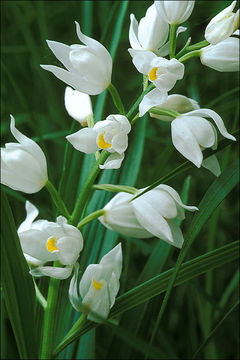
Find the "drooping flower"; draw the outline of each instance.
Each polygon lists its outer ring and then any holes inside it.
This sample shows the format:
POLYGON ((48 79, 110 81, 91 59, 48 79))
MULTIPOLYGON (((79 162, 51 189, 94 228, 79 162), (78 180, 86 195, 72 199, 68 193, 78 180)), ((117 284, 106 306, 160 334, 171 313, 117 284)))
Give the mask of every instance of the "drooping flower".
POLYGON ((61 216, 58 217, 56 223, 45 220, 40 220, 34 221, 38 214, 38 209, 28 201, 26 203, 26 208, 27 216, 23 223, 18 227, 18 234, 23 252, 27 260, 38 266, 30 271, 32 275, 37 277, 42 276, 50 276, 55 278, 64 279, 70 276, 72 271, 73 266, 76 262, 83 247, 83 239, 80 231, 74 226, 67 224, 67 220, 61 216), (40 266, 47 262, 59 260, 58 261, 66 267, 40 266), (29 255, 32 258, 28 258, 29 255))
POLYGON ((69 46, 65 45, 65 44, 53 41, 46 41, 49 47, 57 58, 65 66, 67 70, 61 68, 56 66, 48 65, 41 65, 42 68, 51 72, 58 78, 78 91, 91 95, 97 95, 104 91, 111 83, 112 63, 111 56, 104 46, 97 41, 85 35, 81 32, 79 24, 75 21, 77 34, 80 41, 86 45, 80 45, 76 44, 69 46))
POLYGON ((166 42, 168 36, 169 30, 169 26, 167 22, 159 16, 155 7, 153 3, 147 10, 145 17, 140 20, 139 25, 133 13, 130 17, 131 22, 129 30, 129 41, 132 49, 139 50, 147 50, 157 52, 160 47, 166 42))
POLYGON ((13 189, 27 193, 35 193, 39 191, 44 187, 48 180, 47 171, 47 164, 45 156, 39 145, 16 129, 14 116, 10 115, 11 119, 10 130, 14 138, 20 143, 7 143, 5 148, 1 148, 1 183, 13 189))
POLYGON ((66 87, 65 92, 64 100, 66 109, 69 115, 83 126, 87 126, 87 120, 91 117, 93 117, 93 114, 91 100, 89 95, 72 89, 71 87, 66 87))
POLYGON ((230 37, 214 45, 210 45, 201 49, 200 59, 203 65, 207 66, 217 71, 224 72, 232 72, 239 71, 239 38, 230 37))
POLYGON ((122 269, 122 253, 121 244, 117 244, 110 252, 103 256, 99 264, 92 264, 87 267, 80 281, 79 290, 82 300, 81 302, 78 293, 77 281, 78 267, 76 267, 75 272, 70 284, 69 291, 69 298, 73 307, 78 311, 82 311, 88 314, 87 318, 92 321, 100 323, 108 317, 110 310, 115 303, 115 299, 120 287, 119 280, 122 269))
POLYGON ((185 1, 181 0, 176 0, 172 1, 168 0, 162 0, 160 1, 155 1, 155 5, 159 15, 166 21, 170 24, 174 24, 177 25, 182 23, 186 21, 190 16, 193 10, 195 2, 194 0, 185 1))
POLYGON ((235 13, 234 14, 233 10, 236 5, 237 1, 233 1, 232 4, 223 10, 213 18, 207 26, 205 32, 205 37, 208 42, 214 45, 226 39, 234 33, 237 29, 239 25, 239 10, 235 13))
POLYGON ((127 148, 128 144, 128 136, 127 136, 131 129, 131 126, 128 120, 125 116, 116 114, 117 115, 109 115, 106 120, 100 121, 95 124, 93 128, 86 128, 82 129, 75 133, 66 137, 67 140, 78 150, 88 154, 93 153, 99 150, 103 149, 111 153, 104 165, 100 165, 100 168, 105 169, 115 169, 119 168, 124 157, 124 153, 127 148))
POLYGON ((210 121, 206 120, 205 117, 210 117, 214 122, 220 132, 224 137, 234 141, 236 140, 232 135, 228 133, 221 117, 217 113, 212 110, 208 109, 198 109, 181 115, 177 117, 172 121, 171 126, 172 140, 175 147, 183 156, 193 163, 198 167, 202 166, 203 156, 202 150, 206 148, 217 149, 217 132, 215 128, 210 121))
POLYGON ((185 217, 183 208, 192 211, 199 210, 193 206, 187 206, 183 204, 178 194, 174 189, 167 185, 162 184, 135 199, 132 200, 134 196, 142 192, 145 189, 141 189, 134 195, 122 192, 113 197, 109 203, 104 208, 105 214, 99 218, 102 224, 106 226, 109 229, 114 230, 124 235, 139 238, 149 238, 155 236, 176 247, 181 248, 184 241, 182 233, 179 226, 175 221, 175 219, 183 220, 185 217))
POLYGON ((132 57, 133 63, 139 72, 145 75, 148 75, 149 80, 162 92, 166 92, 172 89, 176 82, 178 80, 182 79, 184 75, 184 65, 174 58, 175 59, 168 60, 162 57, 159 57, 150 51, 140 51, 131 49, 127 49, 132 57))

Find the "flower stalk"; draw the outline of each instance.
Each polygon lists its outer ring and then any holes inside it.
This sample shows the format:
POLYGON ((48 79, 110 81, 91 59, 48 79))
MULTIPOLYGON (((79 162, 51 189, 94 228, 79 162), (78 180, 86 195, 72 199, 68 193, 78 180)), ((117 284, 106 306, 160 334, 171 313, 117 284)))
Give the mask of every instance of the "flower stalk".
POLYGON ((171 24, 170 27, 169 41, 170 47, 170 59, 171 59, 175 57, 176 45, 176 37, 177 25, 175 24, 171 24))
POLYGON ((185 62, 191 58, 196 57, 200 57, 201 55, 201 50, 196 50, 192 51, 186 54, 179 58, 179 62, 183 63, 185 62))
POLYGON ((111 95, 114 103, 116 107, 121 115, 125 115, 124 105, 123 104, 119 94, 116 88, 113 84, 110 84, 107 88, 111 95))
POLYGON ((78 223, 77 228, 80 230, 87 224, 92 221, 105 214, 105 210, 104 209, 100 209, 98 210, 97 210, 87 216, 78 223))
POLYGON ((70 215, 65 204, 62 199, 59 193, 51 182, 48 180, 46 184, 47 185, 45 185, 51 196, 53 201, 58 209, 60 213, 61 214, 65 216, 68 220, 70 217, 70 215))
POLYGON ((181 114, 176 111, 170 109, 160 108, 158 108, 154 107, 150 109, 149 112, 153 114, 160 115, 165 115, 170 116, 174 118, 175 118, 181 114))

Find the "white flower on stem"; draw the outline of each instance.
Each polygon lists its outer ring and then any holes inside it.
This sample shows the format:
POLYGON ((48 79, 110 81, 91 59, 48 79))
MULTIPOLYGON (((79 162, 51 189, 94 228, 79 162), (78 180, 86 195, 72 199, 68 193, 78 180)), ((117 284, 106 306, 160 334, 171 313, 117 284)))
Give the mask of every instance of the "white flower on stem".
POLYGON ((162 57, 159 57, 153 53, 149 51, 142 51, 138 50, 128 49, 129 52, 132 57, 133 63, 139 72, 145 75, 148 75, 149 80, 162 92, 166 92, 172 89, 175 85, 176 81, 182 79, 184 75, 184 65, 174 58, 175 59, 168 60, 162 57))
POLYGON ((214 122, 221 134, 226 138, 234 141, 236 140, 232 135, 228 133, 221 117, 217 113, 212 110, 208 109, 198 109, 184 114, 177 117, 172 121, 171 126, 172 138, 173 144, 178 151, 186 158, 193 163, 198 167, 202 166, 203 156, 202 151, 207 148, 217 149, 217 132, 215 128, 210 121, 206 120, 205 117, 210 117, 214 122))
POLYGON ((104 91, 111 83, 112 63, 111 56, 104 46, 97 41, 85 35, 81 32, 79 24, 75 21, 77 34, 80 41, 86 45, 81 45, 75 44, 70 46, 54 41, 46 41, 49 47, 57 58, 65 66, 67 70, 56 66, 48 65, 41 65, 42 68, 51 72, 58 78, 78 91, 91 95, 97 95, 104 91))
POLYGON ((105 169, 115 169, 119 168, 124 157, 124 153, 127 148, 128 144, 128 134, 131 130, 131 126, 128 120, 124 115, 109 115, 106 120, 100 121, 95 124, 93 128, 86 128, 82 129, 75 133, 66 137, 66 138, 74 147, 76 149, 85 153, 90 154, 102 149, 107 151, 111 153, 104 165, 100 165, 100 168, 105 169))
POLYGON ((214 17, 207 26, 205 32, 205 37, 208 42, 214 45, 226 39, 233 34, 238 27, 239 25, 239 10, 235 13, 234 14, 233 10, 236 5, 237 1, 233 1, 231 5, 226 8, 214 17))
POLYGON ((129 41, 132 49, 139 50, 147 50, 157 52, 160 47, 166 42, 168 36, 169 30, 169 24, 163 19, 159 16, 155 7, 154 4, 147 9, 145 17, 140 20, 139 25, 133 13, 130 17, 131 22, 129 30, 129 41))
POLYGON ((141 193, 144 189, 139 189, 135 195, 122 192, 113 197, 111 201, 104 207, 105 213, 99 220, 109 229, 114 230, 124 235, 137 238, 149 238, 155 236, 176 247, 181 248, 184 241, 182 233, 179 226, 175 221, 175 219, 183 220, 185 218, 184 209, 191 211, 199 210, 193 206, 187 206, 183 204, 178 194, 174 189, 167 185, 162 184, 131 201, 137 194, 141 193))
MULTIPOLYGON (((139 116, 142 116, 153 107, 158 108, 164 108, 174 110, 180 113, 185 113, 194 110, 199 109, 199 106, 196 101, 185 96, 177 94, 174 94, 167 96, 167 93, 163 98, 163 94, 158 89, 154 89, 145 95, 143 99, 139 105, 139 116)), ((154 114, 150 112, 150 116, 164 121, 171 121, 172 117, 164 115, 160 115, 154 114)))
POLYGON ((200 59, 203 65, 207 66, 217 71, 224 72, 230 72, 239 71, 239 39, 234 37, 230 37, 214 45, 210 45, 206 47, 201 49, 200 59))
POLYGON ((26 209, 27 215, 25 221, 18 227, 18 234, 23 252, 27 259, 35 265, 41 265, 47 262, 58 260, 63 265, 67 267, 40 266, 30 271, 31 275, 38 277, 41 276, 49 276, 60 279, 64 279, 70 276, 72 271, 73 266, 76 262, 83 247, 83 240, 81 232, 74 226, 67 224, 67 220, 61 216, 58 217, 56 223, 45 220, 40 220, 34 221, 38 214, 38 209, 28 201, 26 203, 26 209), (28 256, 32 257, 29 260, 28 256))
POLYGON ((87 126, 87 120, 91 117, 93 117, 93 113, 92 108, 91 99, 89 95, 72 89, 71 87, 66 87, 65 92, 64 100, 65 104, 65 107, 69 115, 83 126, 87 126))
POLYGON ((99 264, 90 264, 86 269, 81 279, 79 286, 79 290, 82 300, 81 302, 78 293, 77 281, 78 267, 76 267, 75 272, 70 284, 69 291, 69 298, 72 305, 77 311, 82 311, 88 314, 87 318, 92 321, 100 323, 108 317, 110 310, 115 303, 115 299, 120 287, 119 279, 122 271, 122 253, 121 244, 117 244, 110 252, 103 256, 99 264))
POLYGON ((180 24, 186 21, 190 16, 193 10, 195 2, 194 0, 185 1, 181 0, 169 1, 171 0, 162 0, 160 1, 155 1, 155 5, 158 12, 161 17, 170 24, 175 25, 180 24))
POLYGON ((10 115, 11 119, 10 128, 11 133, 18 142, 19 143, 7 143, 5 148, 1 148, 1 183, 13 189, 27 193, 35 193, 39 191, 44 187, 48 180, 47 171, 47 164, 45 156, 39 145, 16 129, 14 116, 10 115))

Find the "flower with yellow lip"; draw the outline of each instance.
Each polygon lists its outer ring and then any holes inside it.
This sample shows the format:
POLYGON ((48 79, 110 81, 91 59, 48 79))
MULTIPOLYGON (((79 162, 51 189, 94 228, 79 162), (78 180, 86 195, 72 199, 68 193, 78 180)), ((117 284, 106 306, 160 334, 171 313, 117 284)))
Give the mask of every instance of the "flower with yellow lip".
POLYGON ((110 252, 103 256, 99 264, 90 264, 86 269, 80 281, 79 287, 79 291, 82 301, 80 299, 78 293, 77 277, 78 275, 78 264, 76 264, 73 278, 70 283, 69 292, 69 298, 71 303, 75 310, 84 312, 88 315, 87 318, 92 321, 99 323, 107 318, 110 310, 114 304, 116 296, 119 290, 119 280, 122 269, 122 253, 121 244, 117 244, 110 252))
POLYGON ((96 152, 98 150, 106 150, 111 154, 106 161, 104 165, 100 165, 100 168, 105 169, 115 169, 119 168, 124 157, 124 153, 127 148, 128 144, 128 134, 131 130, 131 126, 128 120, 125 116, 116 114, 117 115, 109 115, 106 120, 100 121, 95 124, 93 128, 86 128, 82 129, 75 133, 66 137, 66 138, 74 147, 74 148, 87 154, 96 152))
POLYGON ((38 267, 32 269, 30 273, 34 276, 49 276, 61 279, 64 279, 70 276, 72 271, 73 266, 77 260, 83 247, 83 239, 80 231, 72 225, 67 224, 67 220, 61 216, 58 217, 56 223, 45 220, 40 220, 34 221, 38 214, 38 209, 28 201, 26 203, 26 209, 27 215, 25 219, 18 229, 18 233, 22 249, 27 261, 38 267), (44 263, 57 260, 67 267, 42 266, 44 263))

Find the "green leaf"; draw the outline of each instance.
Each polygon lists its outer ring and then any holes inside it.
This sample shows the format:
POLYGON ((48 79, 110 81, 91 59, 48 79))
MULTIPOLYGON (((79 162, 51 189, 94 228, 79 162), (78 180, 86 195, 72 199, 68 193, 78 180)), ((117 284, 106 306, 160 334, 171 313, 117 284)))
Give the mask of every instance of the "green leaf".
POLYGON ((6 308, 14 334, 20 356, 23 359, 36 359, 38 356, 38 349, 36 340, 35 325, 34 321, 36 300, 35 299, 35 293, 33 281, 29 273, 29 269, 22 252, 13 217, 7 198, 4 192, 2 192, 2 224, 1 228, 2 242, 2 283, 6 308))

